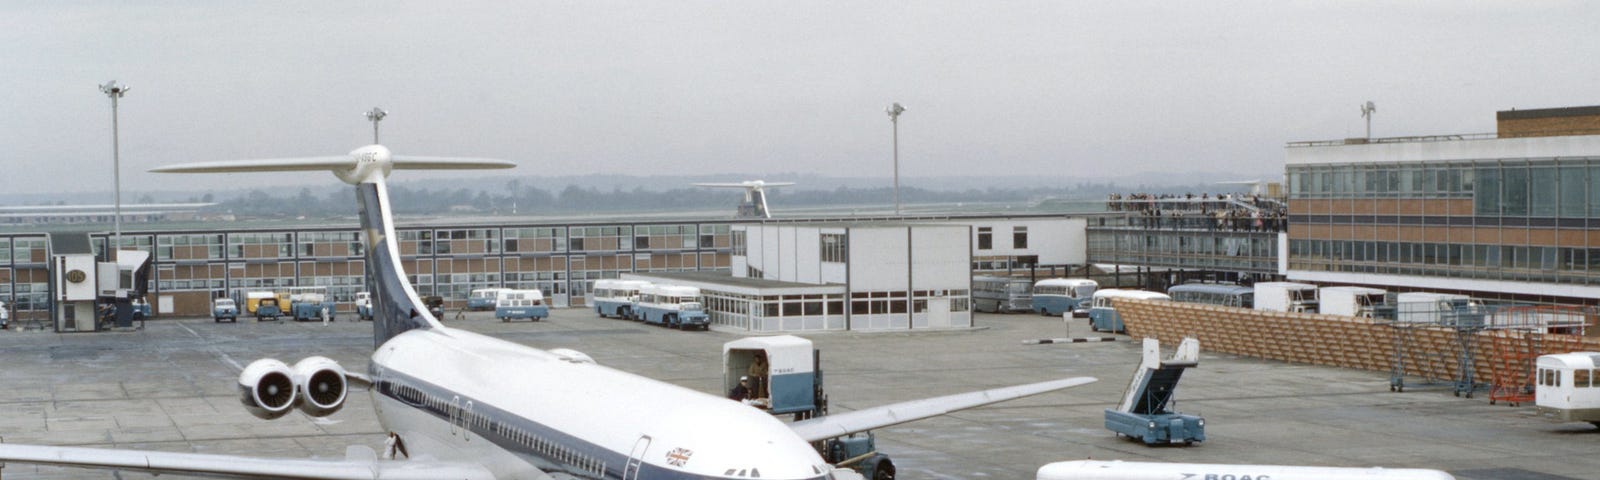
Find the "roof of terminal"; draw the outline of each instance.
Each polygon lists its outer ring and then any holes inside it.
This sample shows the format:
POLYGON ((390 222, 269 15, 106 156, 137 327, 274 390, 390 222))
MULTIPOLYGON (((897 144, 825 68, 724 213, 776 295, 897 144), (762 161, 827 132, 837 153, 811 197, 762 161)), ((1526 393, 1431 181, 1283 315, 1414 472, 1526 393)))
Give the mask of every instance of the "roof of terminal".
POLYGON ((1600 116, 1600 106, 1580 106, 1576 107, 1569 107, 1534 109, 1497 111, 1497 120, 1513 120, 1560 117, 1589 116, 1600 116))
POLYGON ((694 272, 637 272, 630 275, 662 278, 667 279, 700 282, 760 289, 783 289, 829 287, 842 287, 842 285, 801 283, 756 278, 736 277, 720 272, 696 271, 694 272))

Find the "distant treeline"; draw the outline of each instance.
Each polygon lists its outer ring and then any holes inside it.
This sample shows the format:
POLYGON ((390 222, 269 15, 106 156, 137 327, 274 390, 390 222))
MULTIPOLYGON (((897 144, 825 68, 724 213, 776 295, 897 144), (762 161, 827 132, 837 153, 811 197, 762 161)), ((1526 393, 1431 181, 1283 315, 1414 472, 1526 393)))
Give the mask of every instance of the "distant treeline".
MULTIPOLYGON (((496 192, 463 188, 432 188, 390 185, 391 208, 398 214, 437 214, 455 211, 494 214, 512 213, 513 204, 520 214, 649 211, 662 211, 727 208, 731 211, 741 200, 743 191, 735 189, 683 188, 667 190, 621 189, 569 186, 556 192, 522 185, 520 181, 512 181, 496 192)), ((1169 187, 1156 190, 1142 190, 1105 184, 1084 184, 1058 187, 1010 188, 1003 185, 992 185, 957 191, 901 187, 902 202, 906 204, 1028 202, 1049 198, 1095 201, 1105 199, 1108 194, 1141 191, 1181 193, 1207 191, 1196 188, 1169 187)), ((326 189, 316 194, 309 188, 302 188, 292 194, 252 190, 243 195, 220 201, 207 211, 224 211, 246 216, 267 216, 344 217, 352 214, 354 194, 346 188, 326 189)), ((858 188, 841 187, 830 190, 768 189, 769 204, 775 210, 796 207, 843 205, 888 205, 894 202, 893 188, 858 188)))

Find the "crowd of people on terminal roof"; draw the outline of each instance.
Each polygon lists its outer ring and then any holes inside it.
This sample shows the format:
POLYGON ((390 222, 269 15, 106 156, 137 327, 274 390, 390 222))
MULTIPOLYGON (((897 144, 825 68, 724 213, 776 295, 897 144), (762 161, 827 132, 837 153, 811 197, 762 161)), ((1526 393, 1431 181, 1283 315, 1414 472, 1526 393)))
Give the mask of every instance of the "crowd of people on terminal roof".
POLYGON ((1134 193, 1126 195, 1112 193, 1108 198, 1108 208, 1112 211, 1139 212, 1138 216, 1128 217, 1129 225, 1147 228, 1173 228, 1263 232, 1280 231, 1286 228, 1287 206, 1281 202, 1253 194, 1236 193, 1228 194, 1164 194, 1134 193))

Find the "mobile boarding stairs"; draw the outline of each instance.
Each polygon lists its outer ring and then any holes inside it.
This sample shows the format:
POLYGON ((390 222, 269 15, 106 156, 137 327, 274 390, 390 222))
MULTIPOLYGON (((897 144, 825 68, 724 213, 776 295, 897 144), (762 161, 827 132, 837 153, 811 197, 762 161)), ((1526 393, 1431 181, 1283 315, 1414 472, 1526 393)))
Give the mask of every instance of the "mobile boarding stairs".
POLYGON ((1147 338, 1143 342, 1143 355, 1141 364, 1134 374, 1118 408, 1105 410, 1105 427, 1119 435, 1137 439, 1148 445, 1175 443, 1191 444, 1204 441, 1204 419, 1198 416, 1182 414, 1171 410, 1176 387, 1184 371, 1198 365, 1200 343, 1194 338, 1184 338, 1170 359, 1161 360, 1159 340, 1147 338))

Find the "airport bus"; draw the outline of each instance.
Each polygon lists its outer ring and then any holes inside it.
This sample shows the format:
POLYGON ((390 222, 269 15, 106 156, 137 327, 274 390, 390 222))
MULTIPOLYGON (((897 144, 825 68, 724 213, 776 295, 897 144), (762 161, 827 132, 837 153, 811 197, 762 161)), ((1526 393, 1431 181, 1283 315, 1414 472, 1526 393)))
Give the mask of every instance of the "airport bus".
POLYGON ((600 279, 595 281, 590 293, 590 298, 598 315, 603 318, 613 316, 620 318, 632 318, 632 309, 642 287, 651 284, 647 281, 632 280, 600 279))
POLYGON ((650 284, 640 288, 636 315, 647 323, 682 329, 697 327, 709 330, 710 318, 703 309, 699 289, 695 287, 650 284))
POLYGON ((1254 304, 1254 288, 1231 284, 1192 283, 1174 286, 1169 288, 1167 292, 1173 302, 1192 303, 1250 309, 1254 304))
POLYGON ((482 288, 472 290, 469 295, 467 308, 472 311, 496 309, 498 296, 501 292, 511 290, 507 288, 482 288))
POLYGON ((1170 297, 1162 293, 1138 290, 1108 289, 1096 291, 1093 295, 1092 305, 1089 313, 1091 329, 1095 331, 1125 332, 1125 326, 1119 314, 1113 306, 1113 299, 1127 299, 1165 301, 1169 301, 1170 297))
POLYGON ((527 318, 533 321, 538 321, 543 318, 548 317, 549 311, 541 291, 536 289, 525 290, 506 289, 498 293, 495 305, 495 316, 504 322, 508 322, 515 318, 527 318))
POLYGON ((1092 295, 1098 288, 1098 282, 1088 279, 1073 279, 1054 278, 1037 281, 1033 286, 1031 300, 1033 310, 1043 315, 1050 316, 1062 315, 1077 309, 1080 304, 1088 304, 1092 299, 1092 295))
POLYGON ((1020 278, 997 276, 974 276, 972 280, 972 294, 973 310, 978 311, 987 311, 997 313, 1024 312, 1032 310, 1032 282, 1025 278, 1020 278))

